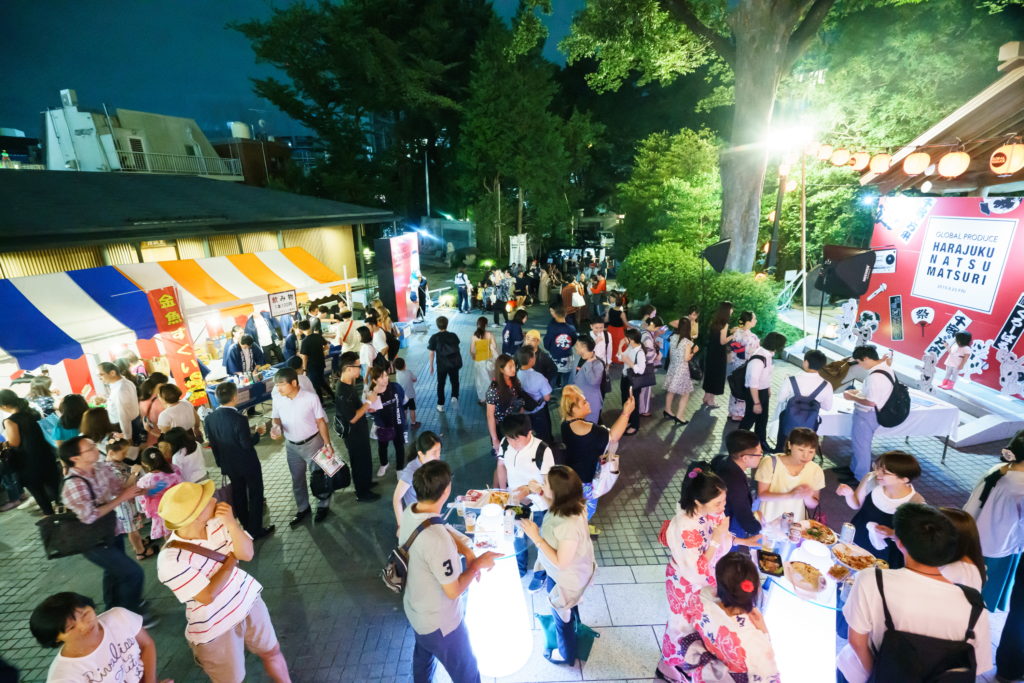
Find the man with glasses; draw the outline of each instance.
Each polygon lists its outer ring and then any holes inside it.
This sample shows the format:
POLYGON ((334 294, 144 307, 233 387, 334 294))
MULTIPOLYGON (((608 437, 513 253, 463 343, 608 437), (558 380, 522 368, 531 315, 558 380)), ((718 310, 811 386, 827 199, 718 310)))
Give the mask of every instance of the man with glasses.
MULTIPOLYGON (((297 512, 288 525, 293 528, 299 525, 310 513, 309 490, 307 484, 307 471, 311 474, 317 466, 312 458, 323 448, 333 452, 324 410, 317 394, 300 390, 298 375, 294 369, 284 367, 275 374, 275 388, 277 392, 272 404, 272 415, 274 426, 270 435, 275 440, 283 437, 286 441, 286 456, 292 480, 297 512)), ((320 523, 328 516, 331 496, 330 492, 317 495, 318 503, 314 521, 320 523)))
POLYGON ((380 495, 371 490, 374 485, 372 478, 372 460, 368 421, 366 417, 370 407, 377 398, 376 387, 370 387, 365 397, 361 396, 360 388, 356 386, 356 380, 360 374, 359 353, 347 352, 340 355, 341 375, 336 391, 335 404, 337 420, 343 429, 342 435, 349 454, 357 502, 371 502, 380 499, 380 495))
MULTIPOLYGON (((69 471, 63 482, 62 497, 65 505, 85 524, 92 524, 115 511, 120 504, 142 494, 143 490, 136 486, 133 478, 124 483, 110 464, 99 462, 100 453, 94 441, 81 435, 62 442, 57 454, 69 471)), ((103 595, 106 609, 121 607, 144 616, 143 626, 149 628, 158 622, 157 618, 145 614, 142 607, 142 592, 145 574, 139 564, 129 558, 124 549, 124 534, 128 532, 122 520, 118 517, 115 536, 109 544, 95 547, 83 553, 84 557, 103 569, 103 595)))

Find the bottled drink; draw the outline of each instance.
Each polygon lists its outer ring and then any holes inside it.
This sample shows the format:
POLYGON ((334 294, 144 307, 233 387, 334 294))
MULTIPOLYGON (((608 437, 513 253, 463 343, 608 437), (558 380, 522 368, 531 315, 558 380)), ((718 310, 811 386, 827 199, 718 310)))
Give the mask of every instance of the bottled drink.
POLYGON ((839 537, 840 542, 847 543, 852 543, 855 535, 855 526, 851 523, 848 522, 843 524, 839 537))

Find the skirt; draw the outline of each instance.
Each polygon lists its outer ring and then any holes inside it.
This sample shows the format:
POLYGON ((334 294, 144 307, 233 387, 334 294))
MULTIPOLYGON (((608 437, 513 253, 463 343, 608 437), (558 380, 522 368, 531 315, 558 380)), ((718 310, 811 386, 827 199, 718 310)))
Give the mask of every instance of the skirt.
POLYGON ((998 558, 984 557, 987 577, 982 592, 986 608, 992 612, 1008 610, 1011 594, 1013 590, 1016 571, 1021 558, 1020 553, 1004 557, 998 558))
POLYGON ((625 327, 608 325, 607 328, 611 338, 612 364, 616 364, 621 365, 621 361, 619 361, 617 356, 620 343, 624 338, 625 327))
POLYGON ((494 366, 494 362, 491 358, 487 360, 474 361, 474 384, 479 401, 484 402, 486 398, 486 394, 493 378, 494 366))

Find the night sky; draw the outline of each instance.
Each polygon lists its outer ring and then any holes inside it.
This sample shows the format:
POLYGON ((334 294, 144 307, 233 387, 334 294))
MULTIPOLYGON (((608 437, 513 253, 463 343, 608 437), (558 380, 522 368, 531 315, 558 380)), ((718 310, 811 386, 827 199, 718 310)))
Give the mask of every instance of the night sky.
MULTIPOLYGON (((3 89, 0 99, 0 126, 21 129, 32 138, 40 135, 42 110, 59 105, 59 90, 66 88, 76 89, 81 108, 121 108, 194 118, 210 137, 228 137, 227 121, 265 119, 267 134, 282 136, 308 133, 305 129, 253 94, 249 78, 269 75, 275 69, 257 63, 245 37, 224 27, 230 21, 269 16, 271 7, 289 4, 283 0, 0 0, 0 60, 3 89)), ((567 31, 573 13, 584 0, 561 0, 555 3, 557 13, 549 22, 552 35, 544 52, 550 60, 563 62, 554 45, 567 31)), ((513 13, 519 0, 493 0, 499 14, 506 17, 513 13)))

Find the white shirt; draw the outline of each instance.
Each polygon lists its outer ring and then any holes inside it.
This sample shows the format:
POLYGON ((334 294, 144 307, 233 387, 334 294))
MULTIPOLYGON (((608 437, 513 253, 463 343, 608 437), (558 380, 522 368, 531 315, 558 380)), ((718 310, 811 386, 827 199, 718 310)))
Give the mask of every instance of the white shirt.
MULTIPOLYGON (((984 557, 1000 558, 1024 552, 1024 472, 1010 470, 996 483, 983 507, 979 507, 980 494, 985 485, 983 480, 975 487, 963 509, 976 519, 984 557)), ((986 477, 1005 463, 994 467, 987 472, 986 477)))
MULTIPOLYGON (((308 391, 315 394, 316 390, 308 376, 304 373, 298 373, 298 384, 300 391, 308 391)), ((281 395, 276 385, 276 383, 271 392, 272 394, 272 400, 278 399, 281 395)))
POLYGON ((939 569, 944 578, 952 582, 974 588, 980 592, 982 589, 982 581, 979 569, 971 562, 964 560, 959 560, 939 568, 939 569))
POLYGON ((374 360, 378 354, 378 352, 372 344, 362 344, 359 350, 359 356, 360 364, 364 366, 367 370, 371 367, 374 360))
POLYGON ((771 388, 773 364, 772 353, 762 348, 758 347, 758 349, 751 354, 746 366, 745 384, 748 388, 760 390, 771 388), (753 360, 756 358, 764 360, 764 363, 753 360))
POLYGON ((109 385, 109 396, 107 402, 107 408, 110 421, 119 425, 121 431, 130 442, 132 438, 132 420, 140 415, 137 388, 133 383, 122 377, 116 382, 109 385))
POLYGON ((373 347, 379 352, 386 352, 388 348, 387 340, 385 332, 383 328, 378 327, 376 331, 373 333, 372 342, 373 347))
POLYGON ((204 556, 167 546, 174 540, 197 545, 226 555, 234 550, 229 532, 222 521, 214 517, 206 523, 207 539, 183 539, 172 531, 157 558, 158 579, 171 590, 179 601, 185 604, 186 628, 185 636, 190 643, 201 644, 209 642, 229 631, 246 618, 263 587, 245 571, 236 566, 227 581, 209 604, 202 604, 194 597, 209 585, 210 578, 222 565, 204 556))
POLYGON ((115 607, 96 616, 103 630, 103 638, 97 647, 88 655, 81 657, 68 657, 58 654, 50 665, 47 676, 47 683, 81 683, 85 681, 116 681, 120 683, 140 683, 143 679, 145 670, 136 636, 142 629, 142 616, 121 607, 115 607))
POLYGON ((612 363, 613 352, 611 334, 606 330, 594 336, 595 348, 595 355, 603 361, 607 367, 612 363))
POLYGON ((184 400, 180 400, 174 404, 165 407, 158 418, 157 426, 162 430, 166 430, 176 427, 180 427, 186 430, 191 430, 195 428, 195 409, 191 404, 184 400))
POLYGON ((271 345, 273 342, 273 335, 263 315, 257 312, 252 316, 257 336, 257 342, 262 347, 271 345))
MULTIPOLYGON (((886 600, 895 626, 898 630, 949 640, 963 640, 972 608, 960 588, 950 583, 941 582, 904 568, 882 571, 886 600), (940 604, 943 609, 935 609, 940 604)), ((862 571, 857 576, 843 612, 851 629, 869 635, 870 642, 876 648, 880 645, 886 629, 881 600, 873 571, 862 571)), ((985 672, 993 667, 988 614, 986 609, 980 616, 975 628, 976 637, 971 642, 976 652, 977 672, 985 672)), ((847 644, 839 654, 839 667, 852 683, 863 678, 855 674, 851 679, 844 664, 852 650, 847 644)))
POLYGON ((361 340, 358 333, 358 328, 354 320, 348 319, 341 322, 338 326, 336 336, 336 343, 341 346, 343 353, 352 352, 358 352, 361 345, 361 340))
POLYGON ((645 351, 642 345, 634 347, 630 344, 624 351, 619 354, 620 360, 625 357, 630 358, 635 366, 630 370, 631 374, 638 376, 644 374, 646 367, 646 358, 645 351))
POLYGON ((176 452, 172 457, 172 465, 177 466, 180 470, 184 480, 195 483, 201 482, 207 479, 207 468, 201 445, 197 445, 193 452, 188 452, 183 448, 176 452))
MULTIPOLYGON (((832 386, 817 373, 804 371, 794 375, 801 396, 810 396, 821 384, 825 385, 814 398, 819 402, 821 411, 828 411, 832 409, 834 396, 832 386)), ((781 413, 789 399, 794 396, 790 379, 786 378, 782 381, 778 399, 776 400, 775 415, 781 413)))
POLYGON ((876 409, 881 410, 891 395, 894 384, 885 377, 880 376, 883 372, 891 378, 893 374, 884 360, 869 371, 862 390, 863 395, 870 401, 874 403, 874 408, 855 403, 855 409, 866 411, 876 409))
MULTIPOLYGON (((531 434, 531 439, 522 450, 516 450, 507 440, 503 440, 500 458, 506 466, 508 487, 510 490, 526 485, 532 481, 543 485, 544 477, 555 464, 552 450, 549 446, 544 451, 540 468, 535 464, 536 450, 543 442, 531 434)), ((534 511, 548 510, 549 503, 539 494, 529 494, 534 511)))
POLYGON ((293 398, 288 398, 280 394, 273 398, 272 407, 272 418, 280 420, 285 438, 292 442, 300 442, 319 433, 318 419, 327 419, 319 398, 315 392, 299 390, 293 398))

